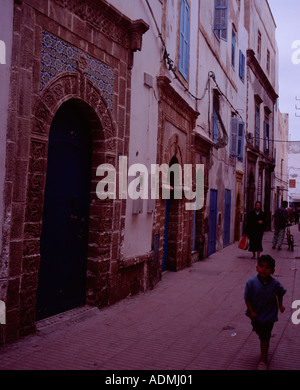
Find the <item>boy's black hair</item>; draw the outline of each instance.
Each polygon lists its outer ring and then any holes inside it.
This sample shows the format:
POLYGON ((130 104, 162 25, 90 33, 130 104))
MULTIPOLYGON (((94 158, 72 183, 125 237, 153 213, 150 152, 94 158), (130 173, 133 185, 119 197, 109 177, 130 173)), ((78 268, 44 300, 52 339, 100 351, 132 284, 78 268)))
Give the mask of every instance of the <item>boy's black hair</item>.
POLYGON ((262 262, 266 262, 268 265, 274 269, 275 269, 275 260, 269 255, 262 255, 257 261, 258 264, 262 262))

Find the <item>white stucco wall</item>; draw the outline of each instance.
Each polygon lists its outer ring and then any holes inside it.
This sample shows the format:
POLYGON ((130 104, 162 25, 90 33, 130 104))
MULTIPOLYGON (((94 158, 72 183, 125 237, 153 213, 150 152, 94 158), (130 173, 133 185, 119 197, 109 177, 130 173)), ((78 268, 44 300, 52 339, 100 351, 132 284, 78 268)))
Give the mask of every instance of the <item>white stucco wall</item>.
MULTIPOLYGON (((285 113, 282 113, 277 109, 278 115, 275 116, 278 117, 277 130, 275 137, 275 142, 274 142, 276 150, 276 164, 274 173, 275 177, 275 188, 281 187, 281 197, 278 201, 279 205, 282 200, 287 200, 288 196, 287 189, 288 191, 288 145, 289 119, 289 114, 285 113)), ((274 205, 275 210, 276 205, 274 205)))
POLYGON ((276 24, 267 0, 255 0, 247 3, 251 10, 249 22, 249 47, 254 51, 257 58, 262 68, 267 75, 266 67, 267 61, 267 49, 270 53, 270 71, 269 78, 274 88, 276 88, 276 78, 278 74, 275 71, 276 67, 275 65, 277 60, 276 57, 276 41, 275 36, 276 28, 276 24), (261 57, 259 58, 257 54, 257 45, 258 29, 261 33, 262 38, 261 43, 261 57))
POLYGON ((293 179, 296 180, 296 188, 289 188, 288 193, 288 200, 289 202, 296 201, 300 201, 300 142, 298 141, 291 141, 289 143, 288 166, 288 175, 289 179, 293 179))
MULTIPOLYGON (((177 75, 181 78, 178 68, 179 34, 180 18, 180 1, 166 1, 165 24, 165 36, 164 36, 166 47, 169 57, 174 62, 174 70, 176 67, 177 75)), ((198 1, 189 1, 190 9, 190 20, 189 43, 189 63, 188 86, 189 92, 195 96, 197 95, 197 87, 198 65, 197 59, 198 49, 198 38, 197 34, 199 10, 198 5, 198 1)), ((186 92, 185 87, 180 83, 176 79, 173 71, 166 69, 164 74, 171 80, 172 86, 176 91, 193 109, 197 109, 196 103, 192 96, 186 92)), ((186 84, 182 77, 183 84, 186 84)))
MULTIPOLYGON (((0 0, 0 51, 0 124, 0 236, 2 239, 3 215, 3 192, 5 173, 6 141, 7 115, 9 88, 9 83, 11 58, 12 40, 13 18, 13 0, 0 0)), ((0 254, 2 250, 2 241, 0 238, 0 254)))
MULTIPOLYGON (((158 76, 162 57, 162 45, 152 16, 146 2, 138 0, 132 0, 128 1, 120 0, 109 0, 108 2, 132 20, 136 20, 141 19, 150 26, 149 30, 142 36, 142 50, 134 53, 134 61, 132 70, 131 97, 130 138, 128 167, 134 164, 144 164, 150 174, 150 165, 156 163, 157 143, 158 103, 158 92, 156 82, 156 77, 158 76), (149 75, 153 82, 152 88, 144 84, 144 76, 145 72, 149 75)), ((153 214, 147 212, 147 200, 143 200, 143 209, 142 213, 136 214, 132 214, 133 206, 133 200, 128 197, 127 200, 125 230, 123 254, 126 257, 142 255, 151 250, 153 214)), ((155 16, 156 21, 160 30, 162 17, 163 6, 161 0, 151 0, 149 3, 155 16)), ((133 179, 128 178, 128 184, 133 179)))

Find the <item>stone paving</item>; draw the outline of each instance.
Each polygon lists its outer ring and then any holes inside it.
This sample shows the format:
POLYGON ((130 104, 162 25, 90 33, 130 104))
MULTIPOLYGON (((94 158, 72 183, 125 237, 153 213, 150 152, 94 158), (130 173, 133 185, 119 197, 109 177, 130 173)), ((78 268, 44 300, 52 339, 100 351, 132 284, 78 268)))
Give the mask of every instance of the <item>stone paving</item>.
MULTIPOLYGON (((255 274, 256 261, 251 258, 251 252, 239 250, 237 242, 219 251, 203 261, 194 263, 191 267, 175 273, 164 272, 160 283, 152 290, 124 300, 112 306, 100 310, 96 308, 84 307, 38 322, 36 334, 0 348, 0 370, 7 370, 256 370, 260 354, 258 337, 252 330, 249 319, 245 316, 244 289, 246 281, 255 274)), ((300 253, 298 228, 294 225, 291 229, 296 243, 294 252, 288 250, 286 239, 281 251, 271 249, 273 232, 264 233, 264 254, 272 254, 276 261, 276 268, 274 276, 288 289, 284 298, 285 312, 279 315, 279 321, 274 325, 269 352, 269 370, 300 370, 300 325, 295 325, 291 320, 293 301, 300 300, 300 253)))

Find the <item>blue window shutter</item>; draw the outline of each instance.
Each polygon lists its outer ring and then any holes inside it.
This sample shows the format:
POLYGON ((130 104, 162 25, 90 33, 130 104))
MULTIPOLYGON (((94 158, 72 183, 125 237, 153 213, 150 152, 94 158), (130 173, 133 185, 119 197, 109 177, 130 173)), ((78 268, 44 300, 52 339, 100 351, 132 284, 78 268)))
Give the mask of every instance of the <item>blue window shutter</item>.
POLYGON ((244 122, 239 121, 236 117, 232 117, 231 120, 231 137, 230 150, 230 154, 232 157, 236 157, 241 161, 243 161, 244 137, 244 130, 245 126, 244 122))
POLYGON ((242 53, 240 49, 239 54, 239 76, 241 79, 242 81, 242 53))
POLYGON ((245 123, 243 122, 239 122, 238 129, 238 150, 237 148, 238 159, 241 161, 243 161, 244 143, 244 135, 245 123))
POLYGON ((268 122, 266 126, 267 138, 267 152, 269 155, 270 149, 270 137, 269 128, 269 124, 268 122))
POLYGON ((190 18, 190 9, 189 5, 186 0, 181 0, 180 7, 180 20, 179 43, 179 61, 178 68, 181 74, 182 74, 186 81, 188 81, 189 59, 189 40, 190 18))
POLYGON ((264 122, 264 135, 263 142, 264 146, 263 147, 264 153, 266 150, 266 122, 264 122))
POLYGON ((241 50, 239 52, 239 75, 242 81, 244 82, 245 78, 245 57, 241 50))
POLYGON ((230 151, 230 155, 237 158, 238 154, 238 119, 234 117, 232 117, 231 120, 231 134, 230 151))
POLYGON ((269 124, 266 122, 264 122, 264 152, 267 154, 269 154, 269 124))
POLYGON ((217 143, 218 139, 218 118, 215 107, 213 110, 213 141, 217 143))
POLYGON ((180 9, 180 22, 179 41, 179 65, 178 67, 180 72, 182 72, 184 67, 184 2, 185 1, 181 0, 180 9))
POLYGON ((218 37, 219 38, 224 40, 227 41, 227 37, 228 17, 228 0, 215 0, 215 4, 214 25, 214 29, 215 33, 218 37))
POLYGON ((188 81, 189 67, 189 42, 190 18, 190 8, 187 2, 186 3, 185 22, 185 51, 184 56, 185 60, 184 65, 184 72, 186 80, 188 81))
POLYGON ((236 34, 234 29, 232 26, 232 45, 231 62, 234 69, 235 67, 235 59, 236 43, 236 34))
POLYGON ((244 83, 245 79, 245 57, 243 53, 242 58, 242 73, 243 77, 242 80, 244 83))

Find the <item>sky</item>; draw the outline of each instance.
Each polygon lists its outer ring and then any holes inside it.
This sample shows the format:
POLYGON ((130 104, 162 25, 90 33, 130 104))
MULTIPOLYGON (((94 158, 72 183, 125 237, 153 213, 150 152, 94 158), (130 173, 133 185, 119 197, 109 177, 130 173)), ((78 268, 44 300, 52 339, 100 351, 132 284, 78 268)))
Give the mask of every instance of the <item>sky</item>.
POLYGON ((268 0, 271 9, 277 26, 276 33, 276 37, 279 53, 279 108, 282 113, 289 113, 289 136, 291 141, 296 141, 300 140, 300 0, 268 0))

